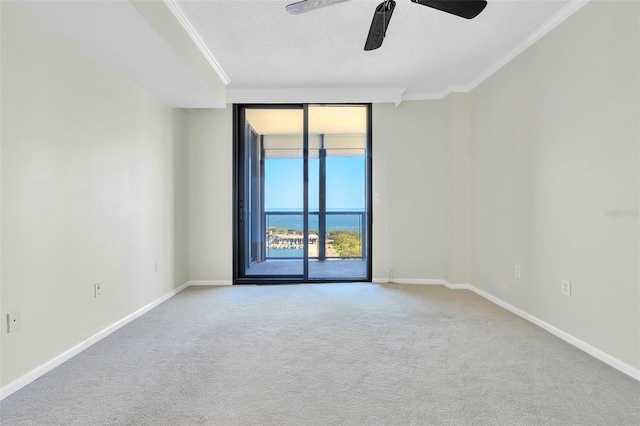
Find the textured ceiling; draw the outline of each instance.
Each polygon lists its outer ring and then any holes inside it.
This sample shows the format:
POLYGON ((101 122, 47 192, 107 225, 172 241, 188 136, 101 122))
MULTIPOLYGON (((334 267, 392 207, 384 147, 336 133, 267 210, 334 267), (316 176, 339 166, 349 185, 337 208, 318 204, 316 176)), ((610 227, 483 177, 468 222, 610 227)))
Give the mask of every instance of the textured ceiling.
MULTIPOLYGON (((176 41, 175 32, 170 32, 171 26, 153 26, 158 20, 149 22, 139 9, 142 4, 138 3, 137 7, 129 1, 51 1, 15 0, 16 4, 59 32, 87 52, 112 68, 167 105, 176 108, 218 108, 226 106, 225 91, 212 89, 214 85, 210 83, 218 77, 214 69, 198 73, 194 65, 196 61, 185 60, 190 51, 178 52, 171 47, 170 40, 176 41)), ((144 3, 145 8, 154 4, 144 3)))
POLYGON ((293 1, 267 0, 182 0, 178 4, 231 80, 229 89, 338 88, 402 88, 406 97, 427 97, 470 85, 507 56, 567 5, 570 1, 552 0, 489 0, 486 9, 475 19, 467 20, 403 0, 398 1, 381 49, 369 52, 362 50, 375 7, 381 1, 355 0, 300 15, 286 14, 285 5, 293 1))

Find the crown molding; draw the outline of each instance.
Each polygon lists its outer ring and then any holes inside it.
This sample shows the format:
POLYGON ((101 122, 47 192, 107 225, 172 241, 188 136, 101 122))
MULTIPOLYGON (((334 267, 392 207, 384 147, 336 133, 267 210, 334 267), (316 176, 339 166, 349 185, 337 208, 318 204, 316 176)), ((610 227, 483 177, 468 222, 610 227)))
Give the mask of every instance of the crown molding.
POLYGON ((423 100, 440 100, 446 98, 449 94, 454 93, 465 93, 469 92, 467 86, 455 85, 450 85, 444 90, 440 92, 428 92, 406 93, 402 95, 402 101, 423 100))
POLYGON ((440 92, 424 92, 410 93, 406 93, 402 95, 402 101, 406 101, 429 100, 438 100, 442 99, 447 96, 449 92, 447 90, 440 92))
POLYGON ((184 13, 177 0, 164 0, 164 2, 190 37, 218 75, 225 85, 229 84, 230 80, 217 60, 205 43, 191 22, 184 13))
POLYGON ((250 89, 242 88, 227 88, 227 103, 234 103, 335 103, 381 103, 392 102, 398 105, 402 102, 402 96, 405 88, 271 88, 267 89, 263 88, 250 89))
MULTIPOLYGON (((427 92, 405 93, 405 88, 252 88, 227 88, 227 103, 305 103, 316 102, 320 103, 369 102, 374 103, 393 102, 397 107, 402 101, 423 100, 438 100, 446 98, 450 93, 469 93, 543 37, 561 23, 587 4, 591 0, 572 0, 546 21, 532 33, 467 84, 457 84, 451 85, 439 92, 427 92)), ((180 7, 177 0, 163 0, 182 25, 211 64, 225 84, 229 84, 229 80, 224 72, 180 7)))
POLYGON ((443 99, 452 93, 468 93, 470 92, 535 43, 557 26, 580 9, 587 4, 590 0, 572 0, 547 20, 543 24, 506 54, 501 57, 484 71, 469 83, 461 85, 451 85, 441 92, 430 92, 406 93, 402 95, 402 101, 419 100, 434 100, 443 99))
POLYGON ((464 92, 470 92, 531 46, 560 24, 588 3, 591 0, 572 0, 547 20, 531 34, 518 44, 510 51, 495 62, 476 78, 464 86, 464 92))

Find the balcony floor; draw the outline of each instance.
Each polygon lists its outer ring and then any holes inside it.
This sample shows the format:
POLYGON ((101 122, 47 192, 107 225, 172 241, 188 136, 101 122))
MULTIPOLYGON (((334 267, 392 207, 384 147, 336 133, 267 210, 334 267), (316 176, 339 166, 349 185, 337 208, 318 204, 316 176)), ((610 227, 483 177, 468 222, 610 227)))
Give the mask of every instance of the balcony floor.
MULTIPOLYGON (((332 259, 324 261, 309 260, 309 279, 358 280, 366 279, 367 273, 367 264, 365 260, 353 260, 332 259)), ((261 263, 253 263, 247 271, 247 275, 261 276, 284 275, 302 275, 303 271, 303 260, 269 260, 261 263)))

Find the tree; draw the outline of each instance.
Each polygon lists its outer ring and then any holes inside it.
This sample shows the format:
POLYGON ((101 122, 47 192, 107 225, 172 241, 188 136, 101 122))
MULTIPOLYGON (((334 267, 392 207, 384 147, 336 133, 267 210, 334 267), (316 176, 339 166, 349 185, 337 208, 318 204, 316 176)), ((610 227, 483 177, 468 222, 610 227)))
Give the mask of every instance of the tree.
POLYGON ((332 231, 328 233, 328 237, 333 240, 333 246, 340 257, 362 257, 362 242, 360 233, 353 231, 332 231))

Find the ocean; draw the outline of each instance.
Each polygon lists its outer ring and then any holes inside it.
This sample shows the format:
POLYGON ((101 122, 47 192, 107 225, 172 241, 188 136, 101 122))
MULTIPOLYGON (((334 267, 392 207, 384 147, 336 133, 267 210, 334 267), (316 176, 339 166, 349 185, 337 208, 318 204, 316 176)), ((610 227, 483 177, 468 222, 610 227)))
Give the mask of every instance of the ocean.
MULTIPOLYGON (((361 234, 366 223, 366 215, 361 211, 353 211, 359 214, 342 214, 334 212, 327 212, 326 221, 326 227, 327 231, 355 231, 361 234)), ((295 214, 268 214, 273 211, 267 211, 266 226, 287 229, 303 230, 303 216, 301 213, 295 214)), ((271 249, 267 251, 270 258, 284 257, 293 258, 303 258, 303 250, 289 249, 271 249)), ((309 216, 309 229, 318 231, 318 214, 311 212, 309 216)))
MULTIPOLYGON (((326 221, 326 227, 327 231, 354 231, 361 233, 363 228, 366 224, 364 212, 361 214, 342 214, 327 212, 326 221)), ((273 227, 289 229, 303 230, 303 214, 270 214, 267 210, 266 227, 273 227)), ((318 231, 318 214, 309 213, 309 229, 318 231)))
POLYGON ((267 254, 268 258, 297 258, 302 259, 304 254, 303 250, 295 249, 268 249, 267 254))

